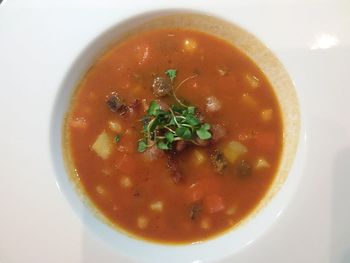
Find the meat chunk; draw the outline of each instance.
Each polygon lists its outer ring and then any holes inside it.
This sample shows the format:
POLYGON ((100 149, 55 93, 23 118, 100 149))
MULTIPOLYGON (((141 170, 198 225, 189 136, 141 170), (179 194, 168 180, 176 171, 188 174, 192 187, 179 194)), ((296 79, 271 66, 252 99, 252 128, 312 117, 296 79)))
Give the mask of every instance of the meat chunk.
POLYGON ((201 203, 192 203, 190 207, 189 216, 191 220, 194 220, 198 218, 202 210, 202 206, 201 203))
POLYGON ((221 125, 217 124, 212 126, 212 137, 213 141, 217 142, 218 141, 223 138, 226 134, 226 129, 221 125))
POLYGON ((170 79, 164 77, 158 76, 157 75, 154 79, 152 86, 154 95, 158 97, 162 97, 167 95, 171 92, 172 88, 172 84, 170 80, 170 79))
POLYGON ((123 115, 127 113, 128 111, 128 107, 118 95, 117 93, 113 92, 109 97, 108 95, 106 102, 107 106, 110 110, 114 112, 118 112, 121 115, 123 115))
POLYGON ((168 157, 168 161, 167 165, 171 173, 171 177, 174 183, 177 184, 183 179, 183 175, 179 169, 177 165, 176 161, 173 155, 171 154, 169 154, 168 157))
POLYGON ((245 177, 250 175, 252 170, 252 168, 250 164, 245 160, 241 160, 238 165, 236 169, 238 175, 242 177, 245 177))
POLYGON ((187 142, 182 140, 178 141, 177 140, 175 148, 177 152, 180 152, 184 150, 187 146, 187 142))
POLYGON ((212 154, 211 159, 213 165, 215 169, 218 173, 223 173, 224 169, 226 168, 228 164, 226 158, 225 160, 224 154, 220 151, 216 149, 212 154))

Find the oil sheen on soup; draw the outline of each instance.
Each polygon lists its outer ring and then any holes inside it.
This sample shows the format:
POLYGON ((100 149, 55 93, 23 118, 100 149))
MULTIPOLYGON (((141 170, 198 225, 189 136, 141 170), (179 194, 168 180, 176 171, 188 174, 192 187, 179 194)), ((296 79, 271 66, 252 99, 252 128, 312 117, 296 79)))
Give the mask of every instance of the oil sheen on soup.
POLYGON ((272 88, 260 69, 245 55, 227 42, 202 32, 184 29, 158 29, 131 37, 119 43, 103 55, 86 74, 73 96, 64 131, 66 152, 71 166, 84 192, 100 212, 116 227, 134 236, 157 242, 174 243, 185 243, 205 240, 233 227, 249 215, 263 198, 270 186, 277 170, 282 149, 282 122, 278 103, 272 88))

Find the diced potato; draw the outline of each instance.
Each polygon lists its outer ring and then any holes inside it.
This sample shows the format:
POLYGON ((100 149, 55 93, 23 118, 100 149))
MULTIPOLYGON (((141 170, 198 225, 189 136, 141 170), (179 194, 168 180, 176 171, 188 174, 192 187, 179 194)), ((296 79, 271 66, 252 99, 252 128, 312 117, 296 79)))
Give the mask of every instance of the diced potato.
POLYGON ((114 120, 110 120, 109 122, 108 120, 108 126, 113 132, 120 133, 122 132, 122 127, 120 123, 118 121, 114 120))
POLYGON ((104 196, 104 194, 105 196, 107 192, 105 188, 101 185, 97 185, 96 188, 96 192, 99 194, 104 196))
POLYGON ((242 96, 242 97, 241 101, 247 106, 251 108, 257 108, 258 104, 256 100, 256 99, 253 98, 250 94, 246 93, 245 92, 242 96))
POLYGON ((209 112, 216 112, 220 110, 221 108, 221 104, 219 100, 215 97, 213 96, 211 96, 206 99, 206 111, 209 112))
POLYGON ((141 229, 145 229, 148 225, 149 220, 144 216, 139 216, 137 219, 137 226, 141 229))
POLYGON ((266 109, 262 111, 261 111, 260 115, 262 120, 265 122, 267 122, 271 121, 273 114, 273 110, 271 109, 266 109))
POLYGON ((131 87, 130 91, 130 95, 131 94, 136 97, 140 96, 143 90, 143 87, 142 86, 138 84, 138 85, 133 86, 135 87, 131 87))
POLYGON ((269 168, 270 166, 269 162, 268 162, 263 158, 259 158, 256 163, 255 167, 256 169, 269 168))
POLYGON ((112 174, 112 169, 110 168, 106 168, 108 167, 104 168, 101 170, 102 174, 109 176, 112 174))
POLYGON ((260 85, 259 80, 256 76, 249 74, 248 73, 245 77, 245 78, 247 82, 250 86, 251 88, 255 89, 259 87, 260 85))
POLYGON ((92 150, 96 152, 97 155, 103 159, 107 159, 110 155, 112 153, 113 143, 111 139, 106 132, 107 131, 102 131, 92 146, 92 150))
POLYGON ((163 203, 162 201, 159 201, 155 202, 151 204, 150 205, 150 209, 157 212, 161 212, 163 209, 163 203))
POLYGON ((237 207, 230 207, 226 210, 226 214, 228 215, 232 215, 235 214, 237 209, 235 208, 237 207))
POLYGON ((229 70, 228 68, 224 66, 221 66, 217 68, 217 70, 220 76, 225 76, 227 75, 229 70))
POLYGON ((230 141, 223 149, 223 153, 225 157, 231 164, 235 163, 235 162, 240 156, 248 151, 247 147, 246 147, 242 144, 236 141, 230 141))
POLYGON ((208 218, 203 218, 200 223, 201 228, 205 229, 209 229, 210 227, 210 222, 208 218))
POLYGON ((205 162, 207 158, 204 152, 200 150, 196 149, 194 150, 193 151, 193 158, 194 164, 198 166, 199 165, 200 165, 205 162))
POLYGON ((120 181, 121 186, 126 187, 124 188, 128 188, 132 186, 132 182, 130 178, 126 176, 123 176, 120 181))
POLYGON ((192 53, 193 52, 196 50, 198 45, 196 41, 192 39, 185 39, 183 43, 184 49, 184 51, 192 53))

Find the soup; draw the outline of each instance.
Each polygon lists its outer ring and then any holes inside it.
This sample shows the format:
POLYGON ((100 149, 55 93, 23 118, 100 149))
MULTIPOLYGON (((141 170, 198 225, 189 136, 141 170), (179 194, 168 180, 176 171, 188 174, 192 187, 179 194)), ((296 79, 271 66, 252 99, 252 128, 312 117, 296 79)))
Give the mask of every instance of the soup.
POLYGON ((64 133, 66 153, 81 187, 88 198, 94 205, 114 226, 134 236, 157 242, 168 243, 186 243, 206 240, 236 226, 257 207, 271 186, 278 168, 282 150, 282 119, 277 99, 270 84, 258 66, 244 54, 226 41, 203 32, 187 29, 166 28, 147 31, 130 37, 120 42, 103 55, 86 74, 74 94, 66 120, 64 133))

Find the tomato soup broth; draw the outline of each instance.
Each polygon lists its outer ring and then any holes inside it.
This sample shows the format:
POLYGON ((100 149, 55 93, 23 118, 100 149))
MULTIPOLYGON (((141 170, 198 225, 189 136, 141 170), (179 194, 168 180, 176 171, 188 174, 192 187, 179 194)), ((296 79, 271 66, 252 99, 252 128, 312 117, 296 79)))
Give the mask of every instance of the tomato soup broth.
POLYGON ((156 29, 130 37, 119 43, 102 56, 85 75, 74 95, 65 125, 66 151, 84 192, 100 212, 117 227, 137 237, 164 243, 186 243, 204 240, 230 229, 247 217, 258 205, 270 188, 277 171, 282 151, 282 120, 279 105, 271 85, 256 64, 239 50, 227 42, 207 33, 186 29, 156 29), (162 117, 160 124, 154 125, 162 117))

